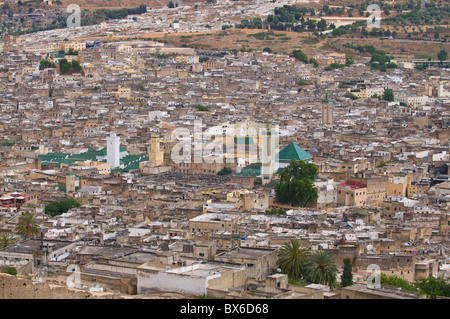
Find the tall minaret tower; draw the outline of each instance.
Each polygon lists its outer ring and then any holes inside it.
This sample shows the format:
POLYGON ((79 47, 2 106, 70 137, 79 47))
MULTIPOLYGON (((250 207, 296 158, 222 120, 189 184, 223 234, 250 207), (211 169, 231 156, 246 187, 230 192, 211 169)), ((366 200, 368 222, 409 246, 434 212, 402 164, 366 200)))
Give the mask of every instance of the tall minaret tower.
POLYGON ((330 98, 330 94, 326 94, 325 98, 322 102, 322 124, 333 124, 333 102, 330 98))
POLYGON ((264 126, 260 132, 261 140, 260 158, 262 164, 261 168, 262 180, 262 184, 264 185, 272 181, 273 175, 278 169, 278 131, 274 128, 270 122, 266 122, 264 126))
POLYGON ((115 134, 116 133, 112 133, 106 138, 107 144, 107 161, 110 165, 112 170, 120 165, 120 137, 115 134))
POLYGON ((151 138, 151 143, 149 155, 149 162, 153 164, 155 166, 160 166, 164 164, 164 151, 160 149, 160 136, 158 135, 152 135, 151 138))

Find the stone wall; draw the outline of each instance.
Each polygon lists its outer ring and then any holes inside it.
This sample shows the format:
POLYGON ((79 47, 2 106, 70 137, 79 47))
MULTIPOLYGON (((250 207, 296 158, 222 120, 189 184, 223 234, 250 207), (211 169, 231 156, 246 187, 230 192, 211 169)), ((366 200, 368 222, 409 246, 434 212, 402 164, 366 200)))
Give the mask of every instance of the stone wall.
POLYGON ((34 282, 28 279, 5 274, 0 274, 0 299, 120 299, 123 297, 118 294, 106 292, 92 292, 76 289, 72 289, 62 285, 49 284, 47 283, 34 282))

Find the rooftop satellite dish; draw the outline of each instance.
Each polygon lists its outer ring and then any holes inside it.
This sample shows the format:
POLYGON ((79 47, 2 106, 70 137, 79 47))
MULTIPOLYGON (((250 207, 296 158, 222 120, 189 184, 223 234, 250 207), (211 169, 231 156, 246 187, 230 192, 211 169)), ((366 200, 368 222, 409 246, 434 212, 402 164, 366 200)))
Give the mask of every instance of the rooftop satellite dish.
POLYGON ((279 268, 278 267, 276 271, 279 273, 281 273, 281 269, 279 268))
POLYGON ((170 266, 166 266, 166 270, 170 270, 171 269, 170 266))

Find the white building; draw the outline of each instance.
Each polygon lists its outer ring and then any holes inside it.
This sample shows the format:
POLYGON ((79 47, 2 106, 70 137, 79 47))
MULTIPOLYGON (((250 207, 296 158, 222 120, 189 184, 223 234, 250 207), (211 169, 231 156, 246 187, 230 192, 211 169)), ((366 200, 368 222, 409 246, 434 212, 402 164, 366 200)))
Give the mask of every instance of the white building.
POLYGON ((244 284, 247 278, 245 274, 244 266, 226 266, 207 264, 194 264, 173 269, 168 266, 166 269, 157 268, 147 263, 138 267, 137 274, 137 291, 139 295, 151 291, 160 291, 175 292, 196 295, 207 295, 207 289, 226 289, 244 284))
POLYGON ((111 135, 106 138, 107 142, 107 161, 110 165, 112 170, 120 165, 120 137, 115 134, 116 133, 111 133, 111 135))

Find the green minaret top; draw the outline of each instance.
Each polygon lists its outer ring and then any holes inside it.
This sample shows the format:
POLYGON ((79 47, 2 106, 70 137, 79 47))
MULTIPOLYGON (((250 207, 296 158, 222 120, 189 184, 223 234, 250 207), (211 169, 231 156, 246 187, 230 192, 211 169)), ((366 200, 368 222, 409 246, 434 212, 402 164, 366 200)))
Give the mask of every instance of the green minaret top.
POLYGON ((326 94, 325 98, 326 99, 321 102, 324 103, 332 103, 335 102, 331 100, 331 98, 330 94, 326 94))

